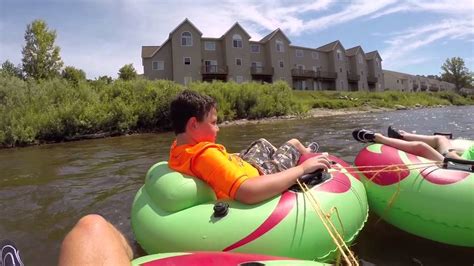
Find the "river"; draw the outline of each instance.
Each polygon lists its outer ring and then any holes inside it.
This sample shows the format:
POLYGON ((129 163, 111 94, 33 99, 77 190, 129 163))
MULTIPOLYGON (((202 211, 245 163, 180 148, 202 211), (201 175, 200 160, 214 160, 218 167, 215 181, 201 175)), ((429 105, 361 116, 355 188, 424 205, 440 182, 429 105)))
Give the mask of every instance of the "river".
MULTIPOLYGON (((134 240, 130 224, 130 211, 133 197, 143 182, 147 169, 156 162, 167 159, 170 143, 175 135, 171 133, 137 135, 0 150, 0 240, 6 238, 14 241, 20 249, 25 265, 56 265, 61 241, 79 218, 86 214, 93 213, 101 214, 124 233, 138 255, 142 252, 134 240)), ((238 152, 255 139, 263 137, 278 145, 291 138, 297 138, 304 142, 317 141, 322 149, 352 163, 357 153, 364 146, 351 138, 352 129, 366 128, 385 133, 388 125, 420 133, 431 134, 435 131, 448 131, 459 137, 474 139, 474 106, 468 106, 396 111, 304 119, 300 120, 286 120, 268 123, 222 127, 219 133, 218 142, 224 144, 229 151, 238 152)), ((474 265, 474 256, 471 249, 445 245, 410 235, 378 219, 375 215, 371 213, 369 221, 352 248, 356 255, 367 265, 474 265)), ((466 215, 473 215, 474 209, 466 210, 466 215)))

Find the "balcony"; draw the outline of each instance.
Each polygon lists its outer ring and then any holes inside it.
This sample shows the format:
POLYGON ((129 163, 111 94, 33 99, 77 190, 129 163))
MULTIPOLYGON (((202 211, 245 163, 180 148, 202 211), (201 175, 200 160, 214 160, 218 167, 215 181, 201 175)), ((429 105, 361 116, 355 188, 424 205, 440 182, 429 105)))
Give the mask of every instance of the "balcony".
POLYGON ((201 68, 201 74, 204 75, 227 75, 228 73, 228 68, 227 66, 211 65, 202 65, 201 68))
POLYGON ((251 69, 251 75, 256 76, 272 76, 274 73, 274 68, 272 67, 268 67, 252 66, 251 69))
POLYGON ((317 71, 316 73, 316 77, 317 79, 326 80, 333 80, 337 78, 337 72, 321 71, 317 71))
POLYGON ((378 78, 374 76, 368 76, 367 78, 367 82, 370 84, 374 84, 378 82, 378 78))
POLYGON ((312 70, 296 69, 291 69, 291 74, 293 77, 306 78, 315 78, 316 76, 316 72, 312 70))
POLYGON ((356 74, 353 74, 347 73, 347 77, 349 82, 358 82, 360 79, 360 75, 356 74))

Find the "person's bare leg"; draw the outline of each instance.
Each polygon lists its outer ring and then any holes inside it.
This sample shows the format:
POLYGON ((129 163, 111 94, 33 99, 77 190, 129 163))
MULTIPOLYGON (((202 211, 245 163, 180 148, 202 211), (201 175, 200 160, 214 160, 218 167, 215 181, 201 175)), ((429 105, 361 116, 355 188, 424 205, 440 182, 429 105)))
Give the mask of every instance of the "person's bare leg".
POLYGON ((408 141, 392 138, 386 137, 379 133, 375 133, 375 142, 388 145, 403 151, 432 160, 437 161, 442 161, 444 158, 442 154, 426 143, 421 141, 408 141))
POLYGON ((112 225, 99 215, 87 215, 80 219, 71 231, 66 236, 61 246, 58 266, 59 265, 129 265, 133 257, 133 253, 124 236, 112 225))
POLYGON ((300 153, 302 155, 306 154, 311 152, 311 149, 307 147, 306 147, 297 139, 291 139, 287 142, 293 145, 300 153))
POLYGON ((410 133, 400 130, 399 132, 403 137, 404 140, 409 141, 420 141, 425 143, 437 150, 440 153, 444 153, 448 151, 452 146, 451 141, 447 138, 445 136, 433 135, 423 135, 410 133))

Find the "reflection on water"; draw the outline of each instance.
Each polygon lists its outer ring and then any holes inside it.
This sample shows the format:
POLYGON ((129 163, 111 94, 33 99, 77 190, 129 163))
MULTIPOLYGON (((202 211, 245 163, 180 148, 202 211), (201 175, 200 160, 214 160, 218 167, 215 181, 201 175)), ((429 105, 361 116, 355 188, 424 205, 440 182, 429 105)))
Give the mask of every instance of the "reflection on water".
MULTIPOLYGON (((143 182, 143 178, 148 168, 156 162, 167 158, 173 133, 149 134, 30 147, 18 149, 0 150, 0 239, 7 238, 15 241, 19 246, 26 265, 52 265, 56 263, 61 240, 81 216, 91 213, 98 213, 104 216, 122 231, 134 246, 135 251, 141 252, 133 239, 130 224, 130 210, 134 195, 143 182)), ((233 152, 238 152, 253 140, 263 137, 278 145, 291 138, 297 138, 305 142, 318 141, 322 150, 334 154, 349 162, 353 162, 354 157, 363 146, 351 139, 351 131, 356 128, 366 128, 384 132, 390 123, 406 130, 430 134, 436 131, 451 132, 456 136, 474 139, 474 106, 464 107, 427 109, 366 114, 274 122, 276 123, 223 127, 217 140, 233 152)), ((353 248, 357 255, 365 261, 382 265, 421 264, 428 265, 472 265, 474 261, 472 250, 440 244, 407 234, 383 222, 376 223, 377 217, 373 214, 353 248)))

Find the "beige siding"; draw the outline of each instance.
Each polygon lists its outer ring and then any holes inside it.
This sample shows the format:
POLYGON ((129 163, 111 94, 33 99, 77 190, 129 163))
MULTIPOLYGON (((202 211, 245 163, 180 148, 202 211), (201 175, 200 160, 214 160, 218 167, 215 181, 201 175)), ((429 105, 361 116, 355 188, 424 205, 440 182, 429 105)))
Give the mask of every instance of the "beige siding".
POLYGON ((269 52, 269 57, 271 60, 271 64, 274 69, 274 75, 273 80, 275 81, 279 80, 283 80, 287 82, 291 86, 292 82, 290 66, 289 47, 289 43, 285 37, 278 31, 273 38, 268 41, 267 48, 269 52), (276 49, 276 43, 278 39, 283 43, 284 51, 279 53, 276 49), (283 68, 280 67, 280 61, 283 61, 283 68))
POLYGON ((199 32, 193 27, 188 23, 183 23, 179 28, 175 30, 171 37, 172 49, 173 71, 173 80, 179 83, 184 84, 185 77, 191 77, 193 81, 198 81, 202 80, 200 72, 201 62, 201 38, 199 32), (186 31, 192 33, 192 46, 181 46, 181 34, 186 31), (184 57, 191 57, 191 65, 185 65, 184 63, 184 57))
POLYGON ((228 76, 228 80, 236 81, 239 76, 243 78, 243 82, 247 82, 251 80, 250 71, 250 66, 251 62, 249 48, 250 50, 249 41, 247 35, 240 27, 234 27, 225 35, 223 40, 225 47, 225 56, 229 72, 228 76), (233 36, 236 34, 240 35, 242 42, 242 48, 233 47, 233 36), (236 59, 239 58, 243 61, 242 62, 241 66, 236 65, 236 59))
POLYGON ((173 63, 171 53, 171 42, 166 42, 153 57, 144 59, 144 75, 150 79, 162 79, 173 80, 173 63), (164 61, 164 70, 152 70, 152 61, 164 61))
POLYGON ((253 62, 260 62, 264 68, 265 67, 270 66, 270 64, 267 59, 267 53, 265 45, 263 45, 259 43, 254 42, 250 42, 250 45, 259 45, 260 47, 260 52, 258 53, 252 53, 250 48, 250 46, 248 50, 250 54, 250 64, 253 62))
POLYGON ((217 61, 217 65, 220 66, 225 66, 225 52, 223 47, 223 43, 221 40, 217 39, 209 39, 203 38, 201 41, 201 45, 202 61, 200 62, 200 66, 204 65, 204 61, 207 60, 213 60, 217 61), (205 43, 208 42, 214 42, 215 44, 215 51, 209 51, 205 50, 205 43))

